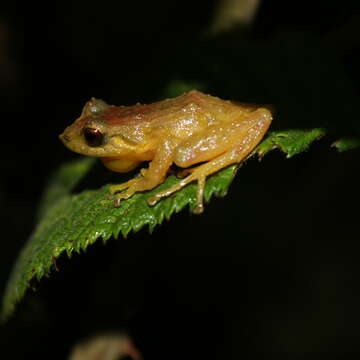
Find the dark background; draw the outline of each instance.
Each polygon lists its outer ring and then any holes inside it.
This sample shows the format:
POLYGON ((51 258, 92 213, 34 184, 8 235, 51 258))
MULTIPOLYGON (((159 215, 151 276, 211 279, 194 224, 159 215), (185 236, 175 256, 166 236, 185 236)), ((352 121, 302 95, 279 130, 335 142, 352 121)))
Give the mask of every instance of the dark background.
POLYGON ((4 289, 12 264, 33 229, 38 201, 50 174, 63 162, 76 157, 59 142, 57 135, 78 116, 85 101, 94 96, 113 104, 124 105, 159 100, 183 84, 190 84, 219 97, 251 102, 274 104, 277 110, 272 129, 326 127, 332 134, 313 145, 309 151, 288 160, 278 151, 271 152, 260 164, 253 158, 240 170, 226 198, 213 200, 199 217, 183 211, 149 235, 145 229, 127 238, 94 245, 84 254, 58 260, 59 272, 44 280, 19 305, 16 313, 1 330, 1 353, 12 359, 64 359, 74 344, 86 337, 104 331, 127 330, 146 359, 248 359, 284 356, 292 360, 324 355, 330 360, 360 354, 359 328, 360 312, 358 211, 359 197, 358 192, 359 149, 339 154, 329 145, 341 135, 359 134, 360 50, 360 6, 347 2, 311 2, 263 1, 250 29, 238 28, 216 35, 208 33, 216 12, 218 1, 76 1, 64 0, 43 3, 4 2, 0 11, 1 172, 0 194, 1 210, 0 292, 4 289))

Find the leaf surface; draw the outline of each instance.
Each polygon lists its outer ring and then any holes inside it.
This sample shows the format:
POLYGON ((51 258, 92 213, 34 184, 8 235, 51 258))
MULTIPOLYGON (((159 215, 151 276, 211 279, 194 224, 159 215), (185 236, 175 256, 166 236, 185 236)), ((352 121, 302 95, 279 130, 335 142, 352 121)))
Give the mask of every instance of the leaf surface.
MULTIPOLYGON (((33 279, 40 280, 43 276, 47 276, 55 266, 54 262, 64 251, 70 257, 73 252, 80 252, 100 238, 106 241, 111 237, 125 237, 132 231, 138 231, 146 225, 151 231, 174 213, 181 211, 184 207, 189 206, 190 210, 194 209, 196 204, 196 190, 197 184, 193 183, 153 206, 147 205, 147 200, 158 192, 171 186, 181 180, 173 176, 169 176, 164 183, 151 191, 135 194, 131 198, 122 201, 120 207, 114 207, 114 199, 109 194, 110 183, 96 190, 85 190, 77 194, 71 194, 72 190, 90 169, 94 161, 87 158, 81 160, 68 163, 62 166, 52 178, 43 198, 39 211, 40 219, 34 232, 23 248, 15 264, 7 285, 3 301, 2 314, 3 319, 8 318, 13 312, 17 303, 21 300, 33 279)), ((266 139, 254 150, 251 156, 257 154, 261 157, 274 148, 279 148, 286 153, 288 158, 307 149, 312 142, 324 134, 324 130, 319 129, 311 130, 293 130, 270 133, 266 139)), ((213 195, 220 196, 225 195, 236 173, 237 165, 232 165, 207 178, 204 196, 207 203, 213 195)))
POLYGON ((360 147, 360 138, 358 137, 345 137, 336 141, 331 145, 339 150, 339 152, 342 152, 354 149, 358 147, 360 147))
POLYGON ((290 130, 284 131, 270 132, 267 137, 254 151, 261 157, 265 155, 268 152, 273 149, 278 148, 287 154, 287 158, 290 158, 295 155, 307 150, 311 143, 325 135, 325 130, 320 128, 317 128, 309 130, 290 130))

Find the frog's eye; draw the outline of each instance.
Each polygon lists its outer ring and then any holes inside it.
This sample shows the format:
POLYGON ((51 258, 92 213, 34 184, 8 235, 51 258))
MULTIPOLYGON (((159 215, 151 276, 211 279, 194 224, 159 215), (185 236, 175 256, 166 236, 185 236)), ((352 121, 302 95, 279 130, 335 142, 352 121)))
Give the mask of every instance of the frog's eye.
POLYGON ((83 132, 85 140, 88 146, 93 147, 97 147, 103 145, 104 141, 104 136, 101 132, 100 130, 93 128, 85 128, 83 132))

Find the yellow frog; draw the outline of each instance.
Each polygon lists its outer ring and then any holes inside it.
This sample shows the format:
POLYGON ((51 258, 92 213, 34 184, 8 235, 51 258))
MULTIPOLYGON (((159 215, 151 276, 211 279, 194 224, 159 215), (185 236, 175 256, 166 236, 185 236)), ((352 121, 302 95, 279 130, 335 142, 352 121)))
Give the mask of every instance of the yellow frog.
POLYGON ((116 172, 127 172, 137 167, 141 162, 150 161, 149 166, 140 170, 141 175, 119 185, 112 186, 110 192, 116 196, 116 204, 119 205, 120 200, 130 198, 134 193, 152 189, 163 182, 172 164, 185 168, 184 172, 187 176, 170 188, 157 194, 148 201, 151 206, 162 198, 168 196, 194 181, 198 182, 196 214, 203 212, 203 194, 206 177, 231 164, 238 163, 245 159, 260 141, 266 132, 272 120, 271 112, 265 107, 246 105, 224 100, 194 90, 177 97, 157 102, 148 105, 138 104, 131 106, 113 106, 93 98, 86 104, 79 118, 60 135, 62 142, 70 149, 81 154, 99 157, 106 167, 116 172), (190 166, 201 163, 195 167, 190 166))

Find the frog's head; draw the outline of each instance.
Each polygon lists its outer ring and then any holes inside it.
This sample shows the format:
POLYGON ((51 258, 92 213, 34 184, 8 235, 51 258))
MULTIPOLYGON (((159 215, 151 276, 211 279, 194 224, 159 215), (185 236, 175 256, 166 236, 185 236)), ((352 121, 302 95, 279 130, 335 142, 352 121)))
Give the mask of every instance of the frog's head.
POLYGON ((109 120, 112 116, 112 111, 115 107, 107 104, 103 101, 92 98, 84 107, 80 116, 73 124, 66 128, 59 137, 66 147, 75 152, 85 155, 99 157, 119 157, 126 156, 134 152, 137 145, 136 139, 131 139, 125 134, 131 134, 131 129, 126 125, 114 125, 109 120))

